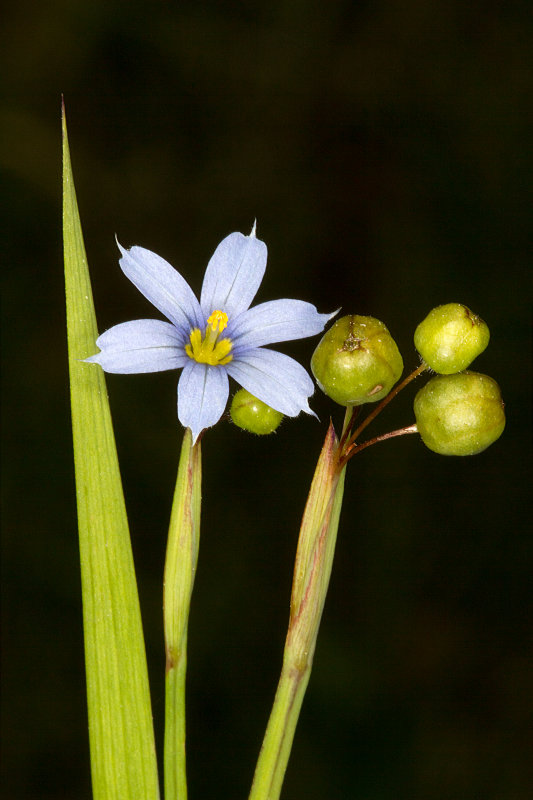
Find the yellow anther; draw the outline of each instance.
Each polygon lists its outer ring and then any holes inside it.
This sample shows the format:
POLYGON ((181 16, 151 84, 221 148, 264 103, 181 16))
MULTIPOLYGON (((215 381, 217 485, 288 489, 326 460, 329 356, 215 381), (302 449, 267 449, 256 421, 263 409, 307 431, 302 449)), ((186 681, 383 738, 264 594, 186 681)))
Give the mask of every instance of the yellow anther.
POLYGON ((227 327, 228 321, 228 317, 226 313, 219 310, 215 310, 209 317, 207 321, 208 325, 210 325, 213 331, 220 333, 227 327))
POLYGON ((208 318, 204 336, 197 327, 190 332, 189 343, 185 345, 185 350, 188 356, 199 363, 205 363, 214 366, 224 365, 232 361, 232 342, 229 338, 219 339, 219 334, 227 327, 228 317, 226 313, 216 309, 208 318))

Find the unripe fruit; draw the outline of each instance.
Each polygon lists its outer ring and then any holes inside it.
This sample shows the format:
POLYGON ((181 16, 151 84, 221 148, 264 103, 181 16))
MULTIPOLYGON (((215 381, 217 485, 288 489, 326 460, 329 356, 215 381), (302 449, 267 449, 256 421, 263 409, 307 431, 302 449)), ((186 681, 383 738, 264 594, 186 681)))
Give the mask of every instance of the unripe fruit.
POLYGON ((415 396, 414 407, 417 428, 425 445, 434 452, 444 455, 474 455, 484 450, 499 438, 505 427, 504 405, 498 384, 488 376, 473 372, 463 372, 452 375, 438 376, 431 379, 415 396))
POLYGON ((403 360, 395 343, 385 325, 374 317, 350 315, 338 320, 325 334, 318 345, 311 359, 311 368, 317 382, 323 392, 340 405, 349 406, 378 401, 387 395, 400 376, 403 370, 403 360))
POLYGON ((233 398, 230 410, 231 420, 239 427, 249 432, 261 435, 269 434, 275 431, 280 424, 283 418, 283 414, 269 406, 244 389, 240 389, 233 398))
POLYGON ((483 352, 488 344, 490 336, 489 328, 484 321, 465 306, 457 303, 451 303, 435 307, 416 329, 414 337, 415 346, 426 364, 438 374, 454 374, 467 368, 477 356, 483 352))

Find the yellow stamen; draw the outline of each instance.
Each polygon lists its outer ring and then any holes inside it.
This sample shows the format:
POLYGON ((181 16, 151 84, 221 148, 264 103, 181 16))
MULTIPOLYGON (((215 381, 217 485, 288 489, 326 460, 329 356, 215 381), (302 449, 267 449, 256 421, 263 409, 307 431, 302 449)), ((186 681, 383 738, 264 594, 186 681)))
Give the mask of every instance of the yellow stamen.
POLYGON ((203 339, 200 329, 196 328, 191 331, 189 343, 185 345, 185 350, 188 356, 199 363, 205 363, 213 366, 224 365, 232 360, 231 350, 233 345, 229 338, 219 339, 219 334, 227 327, 228 317, 226 313, 216 309, 208 319, 203 339))
POLYGON ((219 310, 215 310, 210 316, 207 321, 208 325, 210 325, 213 331, 217 331, 220 333, 227 327, 228 321, 228 317, 226 313, 219 310))

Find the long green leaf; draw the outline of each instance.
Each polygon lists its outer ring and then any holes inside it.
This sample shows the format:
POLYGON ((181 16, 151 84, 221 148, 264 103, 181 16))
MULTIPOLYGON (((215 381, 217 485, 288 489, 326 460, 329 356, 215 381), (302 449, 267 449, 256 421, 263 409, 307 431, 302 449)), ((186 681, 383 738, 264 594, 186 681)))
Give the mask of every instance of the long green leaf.
POLYGON ((83 359, 94 353, 97 329, 89 275, 72 174, 65 117, 63 108, 63 224, 69 364, 82 583, 88 706, 93 796, 97 800, 157 800, 159 792, 149 689, 143 635, 131 546, 104 375, 99 366, 82 363, 83 359))

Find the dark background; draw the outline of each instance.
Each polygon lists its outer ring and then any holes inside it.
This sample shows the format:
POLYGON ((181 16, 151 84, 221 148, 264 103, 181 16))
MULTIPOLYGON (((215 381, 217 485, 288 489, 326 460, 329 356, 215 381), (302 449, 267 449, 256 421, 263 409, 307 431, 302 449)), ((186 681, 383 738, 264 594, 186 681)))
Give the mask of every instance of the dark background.
MULTIPOLYGON (((491 343, 474 367, 498 379, 507 405, 508 425, 501 439, 481 456, 459 459, 435 456, 414 435, 367 450, 350 464, 334 570, 311 680, 286 778, 284 798, 379 800, 514 800, 531 796, 532 633, 530 281, 532 29, 528 2, 340 2, 289 0, 262 2, 21 2, 5 16, 1 52, 2 201, 4 393, 3 718, 5 793, 14 800, 82 800, 90 797, 78 557, 69 417, 60 217, 60 92, 65 94, 72 159, 100 329, 132 318, 157 316, 118 269, 115 233, 126 247, 137 243, 164 255, 199 290, 205 266, 217 243, 232 230, 249 231, 255 217, 270 258, 259 301, 284 296, 310 300, 322 311, 371 314, 385 321, 398 343, 408 371, 417 364, 412 331, 433 305, 459 300, 483 316, 491 328, 491 343)), ((322 419, 287 420, 275 436, 259 440, 221 422, 204 439, 204 500, 199 568, 191 616, 188 695, 188 766, 191 799, 246 797, 279 673, 299 518, 330 413, 340 425, 341 413, 318 394, 312 403, 322 419)), ((166 531, 181 435, 175 411, 176 373, 108 377, 144 618, 157 738, 163 738, 163 663, 161 587, 166 531)), ((375 433, 412 422, 412 388, 374 424, 375 433)), ((308 364, 316 339, 280 348, 308 364)))

